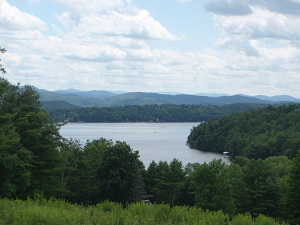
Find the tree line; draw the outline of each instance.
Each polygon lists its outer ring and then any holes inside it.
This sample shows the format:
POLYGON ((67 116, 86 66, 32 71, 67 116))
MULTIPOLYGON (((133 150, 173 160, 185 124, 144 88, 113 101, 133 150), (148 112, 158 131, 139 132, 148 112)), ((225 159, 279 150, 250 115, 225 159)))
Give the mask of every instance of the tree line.
POLYGON ((167 104, 161 105, 132 105, 113 107, 93 107, 69 109, 54 109, 46 108, 54 121, 59 122, 67 121, 74 122, 198 122, 210 120, 210 119, 220 117, 227 115, 261 108, 267 106, 260 104, 252 104, 240 103, 238 104, 234 104, 218 106, 212 105, 205 106, 197 105, 171 105, 167 104))
POLYGON ((238 156, 244 156, 248 158, 260 159, 264 159, 271 156, 278 156, 283 155, 293 159, 300 147, 300 104, 291 104, 276 107, 270 106, 259 110, 232 115, 230 115, 203 123, 193 128, 188 138, 188 144, 193 148, 205 151, 220 152, 228 152, 232 159, 238 156))

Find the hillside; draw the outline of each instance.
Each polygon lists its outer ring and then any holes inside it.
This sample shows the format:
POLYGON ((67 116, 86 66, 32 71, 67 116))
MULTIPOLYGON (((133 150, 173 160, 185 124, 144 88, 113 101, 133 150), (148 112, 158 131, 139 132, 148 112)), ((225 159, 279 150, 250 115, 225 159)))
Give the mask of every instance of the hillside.
MULTIPOLYGON (((41 102, 52 101, 63 101, 69 103, 69 104, 78 106, 83 107, 87 107, 91 106, 100 105, 103 103, 102 98, 98 97, 91 97, 81 96, 74 93, 62 93, 50 91, 39 89, 37 89, 37 91, 40 96, 40 100, 41 102)), ((53 108, 57 108, 59 107, 55 107, 53 108)))
POLYGON ((231 157, 243 156, 256 159, 282 155, 287 156, 291 158, 295 156, 300 144, 300 104, 294 104, 290 105, 285 105, 277 107, 268 106, 267 108, 228 116, 203 123, 193 129, 188 138, 188 144, 193 148, 205 151, 220 152, 218 153, 228 152, 231 157))
POLYGON ((51 110, 64 109, 68 110, 72 109, 81 108, 80 106, 77 106, 64 101, 58 100, 54 100, 56 101, 43 101, 42 103, 42 107, 41 105, 42 109, 43 109, 47 111, 51 110))

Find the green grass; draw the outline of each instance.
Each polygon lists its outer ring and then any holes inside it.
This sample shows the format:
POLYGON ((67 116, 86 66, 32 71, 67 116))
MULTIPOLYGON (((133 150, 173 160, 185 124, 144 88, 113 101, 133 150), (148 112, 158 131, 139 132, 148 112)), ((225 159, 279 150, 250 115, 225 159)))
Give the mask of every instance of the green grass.
POLYGON ((146 204, 139 203, 130 205, 124 209, 122 205, 106 201, 95 206, 86 206, 71 204, 61 200, 37 198, 36 200, 29 199, 25 201, 17 200, 0 199, 0 225, 10 224, 15 225, 65 225, 71 224, 74 225, 91 225, 95 224, 100 225, 152 225, 156 224, 169 225, 173 224, 182 225, 253 225, 270 225, 285 224, 264 216, 260 216, 254 219, 249 215, 239 215, 231 219, 227 215, 220 211, 216 212, 204 211, 195 207, 177 207, 171 208, 167 205, 162 204, 158 205, 154 205, 151 207, 146 204))

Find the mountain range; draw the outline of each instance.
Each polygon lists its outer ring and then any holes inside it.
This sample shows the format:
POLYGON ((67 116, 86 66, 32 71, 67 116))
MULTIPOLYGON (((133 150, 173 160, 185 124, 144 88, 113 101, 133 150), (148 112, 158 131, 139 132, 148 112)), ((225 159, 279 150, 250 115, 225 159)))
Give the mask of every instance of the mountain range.
POLYGON ((268 96, 262 95, 251 96, 241 95, 225 95, 212 94, 212 96, 202 94, 200 95, 178 94, 164 94, 158 93, 136 92, 113 92, 100 90, 84 91, 73 89, 50 91, 36 88, 44 108, 49 108, 54 109, 61 108, 96 107, 106 107, 130 105, 163 104, 177 104, 200 105, 220 105, 241 103, 264 104, 269 104, 296 103, 300 103, 300 99, 295 98, 287 95, 268 96))

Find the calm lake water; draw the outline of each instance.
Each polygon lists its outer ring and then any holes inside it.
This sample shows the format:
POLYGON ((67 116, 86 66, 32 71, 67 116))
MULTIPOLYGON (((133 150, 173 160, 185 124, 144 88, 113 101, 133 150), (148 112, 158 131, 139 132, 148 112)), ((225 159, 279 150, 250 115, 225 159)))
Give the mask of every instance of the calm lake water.
POLYGON ((183 164, 198 162, 200 163, 209 162, 214 158, 223 160, 228 162, 224 155, 212 153, 202 152, 198 150, 192 149, 186 144, 187 138, 193 126, 196 126, 200 123, 69 123, 61 128, 60 132, 63 137, 68 138, 79 139, 83 145, 88 140, 98 139, 101 138, 124 141, 134 150, 139 150, 140 158, 146 167, 150 164, 152 160, 157 162, 162 161, 170 162, 175 158, 183 162, 183 164))

